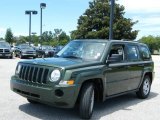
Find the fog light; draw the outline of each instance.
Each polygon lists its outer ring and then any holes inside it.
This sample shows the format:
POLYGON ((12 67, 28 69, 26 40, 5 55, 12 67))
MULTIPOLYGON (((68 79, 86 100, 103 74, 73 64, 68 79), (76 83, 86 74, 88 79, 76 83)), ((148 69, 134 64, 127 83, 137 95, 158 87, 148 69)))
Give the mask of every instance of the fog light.
POLYGON ((64 93, 63 92, 62 90, 58 89, 56 90, 55 91, 55 95, 59 97, 62 97, 64 93))

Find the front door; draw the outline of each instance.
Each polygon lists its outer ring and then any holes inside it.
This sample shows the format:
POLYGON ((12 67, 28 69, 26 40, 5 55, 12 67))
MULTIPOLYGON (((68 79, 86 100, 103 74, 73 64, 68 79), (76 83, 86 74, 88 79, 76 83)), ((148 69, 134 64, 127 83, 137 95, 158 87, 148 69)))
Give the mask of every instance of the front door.
POLYGON ((107 59, 107 63, 105 72, 106 82, 106 94, 107 96, 117 94, 123 92, 127 91, 126 90, 127 84, 130 76, 130 72, 128 70, 128 64, 126 64, 125 48, 126 50, 125 44, 113 44, 111 48, 107 59))

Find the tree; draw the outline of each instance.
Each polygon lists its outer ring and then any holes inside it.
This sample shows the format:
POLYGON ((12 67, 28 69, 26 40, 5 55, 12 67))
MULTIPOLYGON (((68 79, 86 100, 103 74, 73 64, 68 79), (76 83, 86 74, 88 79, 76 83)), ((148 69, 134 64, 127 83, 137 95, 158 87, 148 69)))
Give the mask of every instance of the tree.
POLYGON ((43 31, 42 38, 42 43, 44 41, 48 42, 52 40, 54 36, 55 35, 51 32, 53 31, 45 31, 44 33, 43 31))
MULTIPOLYGON (((89 2, 89 9, 86 10, 84 14, 79 17, 78 22, 77 30, 72 31, 71 34, 71 38, 74 39, 78 39, 82 38, 83 39, 87 38, 104 39, 108 39, 109 37, 109 29, 110 13, 110 9, 109 0, 93 0, 93 2, 89 2)), ((115 4, 114 15, 113 34, 113 38, 118 40, 125 39, 134 40, 136 37, 138 33, 138 30, 133 30, 132 28, 138 21, 133 22, 132 19, 123 17, 125 13, 124 10, 124 6, 117 4, 115 4)))
POLYGON ((139 41, 139 42, 147 44, 152 54, 154 53, 154 50, 159 50, 160 48, 160 37, 155 37, 151 35, 150 35, 146 37, 142 37, 139 41))
POLYGON ((6 31, 5 38, 6 41, 11 44, 13 43, 14 39, 12 31, 9 27, 6 31))
POLYGON ((47 31, 43 32, 42 37, 42 41, 41 41, 43 45, 50 45, 54 46, 59 45, 64 45, 69 41, 70 37, 61 29, 54 29, 53 33, 52 31, 47 31))
POLYGON ((69 40, 70 38, 63 30, 62 32, 59 36, 59 40, 61 41, 62 40, 69 40))
POLYGON ((55 37, 57 37, 62 33, 62 29, 54 29, 54 33, 55 37))
POLYGON ((1 36, 0 41, 4 40, 1 36))

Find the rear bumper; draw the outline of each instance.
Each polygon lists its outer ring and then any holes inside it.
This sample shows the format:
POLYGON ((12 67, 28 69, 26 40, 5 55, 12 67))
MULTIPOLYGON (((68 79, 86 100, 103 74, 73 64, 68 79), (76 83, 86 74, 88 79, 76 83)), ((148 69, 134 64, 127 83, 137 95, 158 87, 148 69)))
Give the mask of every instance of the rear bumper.
POLYGON ((54 87, 48 87, 40 85, 35 85, 32 83, 28 83, 25 81, 12 79, 10 82, 11 90, 19 94, 24 97, 40 102, 46 104, 58 107, 66 108, 70 108, 74 107, 76 100, 76 99, 78 95, 76 94, 75 93, 78 87, 76 86, 63 86, 63 87, 59 85, 55 85, 54 87), (56 95, 57 94, 59 95, 56 95))

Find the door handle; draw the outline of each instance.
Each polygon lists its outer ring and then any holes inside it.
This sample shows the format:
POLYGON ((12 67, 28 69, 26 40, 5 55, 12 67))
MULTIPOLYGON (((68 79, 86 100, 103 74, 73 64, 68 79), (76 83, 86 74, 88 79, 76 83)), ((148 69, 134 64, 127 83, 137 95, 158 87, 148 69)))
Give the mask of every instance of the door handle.
POLYGON ((129 68, 132 66, 129 65, 124 67, 129 68))
POLYGON ((112 70, 112 68, 108 68, 105 70, 112 70))
POLYGON ((140 64, 137 66, 141 67, 144 67, 144 64, 140 64))

